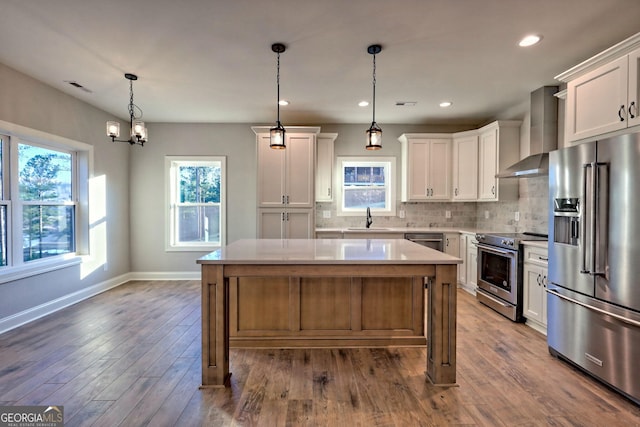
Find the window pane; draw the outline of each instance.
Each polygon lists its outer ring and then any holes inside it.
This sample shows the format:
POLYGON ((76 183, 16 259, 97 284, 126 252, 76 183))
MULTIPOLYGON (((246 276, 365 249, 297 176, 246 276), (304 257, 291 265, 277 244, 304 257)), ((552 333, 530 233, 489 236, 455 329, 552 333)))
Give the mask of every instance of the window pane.
POLYGON ((7 266, 7 205, 0 205, 0 266, 7 266))
POLYGON ((384 188, 376 189, 345 188, 344 195, 344 209, 356 209, 360 208, 363 209, 367 207, 376 208, 385 208, 386 195, 386 191, 384 188))
POLYGON ((69 154, 24 144, 19 144, 18 160, 19 164, 19 185, 20 199, 26 201, 72 201, 71 174, 72 156, 69 154))
POLYGON ((25 262, 32 260, 73 252, 75 250, 74 245, 73 231, 74 217, 74 206, 60 206, 28 205, 23 207, 23 258, 25 262))
POLYGON ((221 170, 219 166, 214 167, 208 166, 179 166, 179 199, 180 203, 220 203, 220 184, 221 170))
POLYGON ((344 169, 344 182, 345 186, 365 186, 378 185, 383 186, 385 183, 384 167, 378 166, 346 166, 344 169))
POLYGON ((180 206, 177 208, 178 218, 177 224, 178 238, 179 242, 220 242, 220 205, 212 205, 210 206, 180 206))

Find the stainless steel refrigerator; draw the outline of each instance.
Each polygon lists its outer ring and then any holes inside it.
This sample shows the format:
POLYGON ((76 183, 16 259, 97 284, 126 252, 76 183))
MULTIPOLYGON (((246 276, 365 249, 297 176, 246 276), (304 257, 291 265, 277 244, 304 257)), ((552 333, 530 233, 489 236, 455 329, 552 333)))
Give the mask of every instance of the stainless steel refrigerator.
POLYGON ((618 390, 640 404, 640 134, 634 133, 595 142, 585 143, 550 153, 549 184, 549 267, 547 296, 548 344, 551 353, 569 361, 618 390))

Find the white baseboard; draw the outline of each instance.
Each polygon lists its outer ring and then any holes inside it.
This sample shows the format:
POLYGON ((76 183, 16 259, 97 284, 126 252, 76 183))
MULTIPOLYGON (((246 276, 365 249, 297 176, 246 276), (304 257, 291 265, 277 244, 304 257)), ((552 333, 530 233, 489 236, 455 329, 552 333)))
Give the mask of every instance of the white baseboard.
POLYGON ((132 280, 147 280, 151 281, 170 280, 201 280, 201 271, 194 272, 132 272, 115 277, 103 282, 34 307, 28 309, 10 316, 0 319, 0 334, 16 328, 72 305, 125 283, 132 280))
POLYGON ((10 316, 0 319, 0 334, 8 331, 33 321, 101 293, 125 283, 130 280, 130 274, 124 274, 100 283, 37 306, 28 309, 10 316))
POLYGON ((149 281, 172 280, 201 280, 201 271, 188 271, 186 272, 133 272, 129 273, 129 280, 145 280, 149 281))

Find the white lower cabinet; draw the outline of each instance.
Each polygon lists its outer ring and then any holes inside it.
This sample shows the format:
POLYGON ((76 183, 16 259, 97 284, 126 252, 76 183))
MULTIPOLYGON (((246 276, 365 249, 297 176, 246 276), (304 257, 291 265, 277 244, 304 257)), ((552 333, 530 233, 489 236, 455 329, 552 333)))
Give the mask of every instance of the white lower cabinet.
POLYGON ((471 235, 467 240, 466 272, 466 280, 465 289, 475 294, 477 285, 477 274, 478 270, 477 265, 477 240, 475 239, 475 235, 471 235))
POLYGON ((315 217, 313 209, 289 209, 287 210, 279 209, 266 208, 258 210, 258 234, 259 238, 268 239, 292 239, 296 238, 309 239, 314 238, 314 227, 315 217))
POLYGON ((458 265, 458 284, 464 288, 466 283, 466 276, 467 254, 467 242, 470 237, 469 234, 462 233, 460 236, 458 257, 462 259, 463 263, 458 265))
POLYGON ((527 325, 546 335, 547 321, 547 300, 546 291, 547 285, 548 263, 547 249, 525 245, 524 252, 523 277, 523 314, 527 321, 527 325))

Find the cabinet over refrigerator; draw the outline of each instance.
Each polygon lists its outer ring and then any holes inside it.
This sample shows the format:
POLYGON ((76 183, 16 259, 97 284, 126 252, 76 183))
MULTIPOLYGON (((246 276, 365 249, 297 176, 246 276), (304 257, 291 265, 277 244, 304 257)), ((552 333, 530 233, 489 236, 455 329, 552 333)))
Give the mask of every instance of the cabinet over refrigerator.
POLYGON ((550 352, 567 360, 618 390, 640 404, 640 290, 640 151, 640 134, 635 133, 603 140, 581 144, 550 153, 549 186, 549 252, 548 321, 547 339, 550 352))

